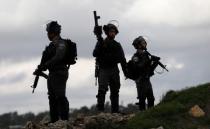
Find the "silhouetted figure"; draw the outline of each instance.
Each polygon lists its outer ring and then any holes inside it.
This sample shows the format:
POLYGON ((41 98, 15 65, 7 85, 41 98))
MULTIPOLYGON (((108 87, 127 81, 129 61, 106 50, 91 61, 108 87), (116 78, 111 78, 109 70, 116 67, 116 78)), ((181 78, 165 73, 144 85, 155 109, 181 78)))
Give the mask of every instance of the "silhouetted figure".
POLYGON ((58 21, 52 21, 46 25, 46 29, 48 38, 51 42, 50 43, 46 48, 44 52, 47 54, 47 60, 43 65, 39 66, 35 72, 34 73, 36 76, 38 69, 44 71, 48 69, 49 71, 49 75, 47 80, 48 92, 49 103, 51 123, 55 122, 60 119, 63 120, 68 120, 69 108, 69 103, 66 96, 66 84, 68 77, 68 67, 65 60, 67 49, 67 43, 62 39, 60 35, 61 31, 61 26, 56 22, 58 21))
POLYGON ((154 102, 155 98, 154 98, 152 86, 150 81, 150 77, 154 74, 153 71, 154 69, 151 72, 151 68, 155 67, 156 69, 157 63, 155 63, 152 65, 151 66, 152 61, 149 56, 146 50, 147 44, 146 40, 141 36, 140 36, 134 40, 132 44, 137 51, 136 52, 133 56, 131 60, 135 65, 138 76, 137 77, 135 80, 137 91, 139 102, 138 101, 139 108, 140 110, 144 110, 146 109, 146 98, 148 103, 147 106, 149 108, 150 108, 154 106, 154 102))
POLYGON ((98 39, 98 41, 93 52, 93 56, 96 57, 96 61, 98 66, 99 66, 98 77, 98 85, 99 83, 97 98, 97 107, 98 111, 104 111, 104 105, 106 92, 108 91, 108 85, 111 93, 110 97, 111 103, 111 109, 112 113, 118 113, 119 111, 119 96, 120 82, 119 69, 117 64, 120 63, 123 70, 125 77, 126 75, 126 60, 124 54, 124 52, 119 42, 115 41, 115 37, 118 33, 118 29, 115 25, 111 24, 106 24, 108 25, 104 25, 103 29, 107 37, 104 39, 98 35, 101 35, 102 31, 100 26, 94 28, 94 32, 98 39))

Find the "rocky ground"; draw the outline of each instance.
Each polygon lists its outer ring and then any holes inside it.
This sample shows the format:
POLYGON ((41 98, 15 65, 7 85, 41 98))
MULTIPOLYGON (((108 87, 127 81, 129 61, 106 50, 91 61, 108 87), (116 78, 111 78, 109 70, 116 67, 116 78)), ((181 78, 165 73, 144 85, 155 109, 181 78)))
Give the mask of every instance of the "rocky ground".
POLYGON ((75 118, 68 121, 58 121, 53 124, 47 124, 48 119, 44 118, 40 123, 34 123, 30 120, 26 125, 24 129, 210 129, 210 82, 205 84, 199 85, 194 87, 188 88, 178 91, 168 91, 159 104, 154 107, 148 110, 141 112, 137 112, 134 114, 118 114, 102 113, 95 115, 90 116, 86 116, 82 114, 78 115, 75 118))
POLYGON ((47 124, 47 122, 48 120, 43 119, 42 121, 38 123, 34 123, 31 121, 27 122, 26 127, 25 125, 24 129, 91 129, 108 128, 106 129, 113 128, 119 128, 119 127, 124 125, 129 120, 135 116, 134 114, 123 115, 121 114, 99 113, 101 114, 90 116, 85 116, 81 114, 79 115, 74 119, 72 119, 68 121, 58 121, 52 124, 47 124))

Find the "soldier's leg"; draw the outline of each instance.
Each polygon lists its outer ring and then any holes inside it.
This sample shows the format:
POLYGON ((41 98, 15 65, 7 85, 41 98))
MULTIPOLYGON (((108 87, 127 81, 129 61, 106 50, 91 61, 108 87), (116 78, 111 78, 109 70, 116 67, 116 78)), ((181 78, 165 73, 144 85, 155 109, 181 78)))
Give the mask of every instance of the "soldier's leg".
POLYGON ((110 87, 110 92, 111 108, 111 112, 114 113, 119 113, 119 94, 120 84, 120 80, 119 71, 117 71, 111 76, 110 81, 110 85, 109 83, 110 87))
POLYGON ((54 123, 55 122, 58 120, 59 120, 59 115, 57 107, 57 103, 56 99, 57 99, 55 94, 53 90, 53 82, 52 78, 53 79, 52 75, 49 75, 47 82, 48 88, 48 96, 49 102, 50 116, 50 120, 51 118, 50 122, 54 123))
POLYGON ((57 98, 57 100, 56 100, 58 104, 57 104, 60 118, 63 120, 68 120, 69 116, 69 103, 66 96, 66 84, 68 77, 68 72, 66 71, 60 71, 56 73, 56 79, 54 81, 55 88, 54 88, 57 98))
POLYGON ((144 79, 138 79, 136 82, 137 91, 138 95, 139 103, 138 102, 139 110, 141 110, 142 111, 146 109, 146 101, 145 103, 146 99, 145 86, 144 79))
POLYGON ((147 93, 147 98, 148 104, 148 108, 154 107, 154 102, 155 100, 153 92, 152 85, 149 79, 148 78, 147 85, 148 86, 147 93))
POLYGON ((99 85, 98 90, 98 94, 96 95, 97 101, 97 110, 100 111, 104 111, 105 96, 107 91, 108 91, 108 78, 106 70, 100 69, 99 73, 98 82, 99 85))
POLYGON ((61 120, 68 120, 69 118, 69 103, 66 97, 65 96, 61 96, 59 97, 58 98, 58 103, 60 112, 59 112, 61 120))
POLYGON ((49 101, 50 115, 50 122, 54 123, 55 122, 59 120, 59 115, 57 107, 57 103, 56 98, 55 96, 49 95, 48 97, 49 101))
POLYGON ((138 102, 135 104, 139 106, 140 93, 140 84, 136 81, 137 94, 137 96, 138 102))

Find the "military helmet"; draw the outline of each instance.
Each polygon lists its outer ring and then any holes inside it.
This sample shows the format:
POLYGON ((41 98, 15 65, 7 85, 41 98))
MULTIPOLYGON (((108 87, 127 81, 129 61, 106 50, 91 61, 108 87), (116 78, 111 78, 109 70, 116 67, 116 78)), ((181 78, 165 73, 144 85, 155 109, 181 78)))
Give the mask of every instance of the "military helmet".
POLYGON ((52 21, 47 24, 46 25, 46 30, 47 32, 60 33, 61 31, 61 25, 58 24, 57 21, 52 21))
POLYGON ((144 37, 142 36, 138 36, 140 37, 135 38, 132 44, 133 46, 137 46, 138 44, 142 43, 143 40, 146 44, 147 43, 144 37))
POLYGON ((114 29, 117 35, 119 33, 118 29, 114 24, 108 23, 108 24, 103 26, 103 29, 106 35, 108 35, 109 30, 114 29))

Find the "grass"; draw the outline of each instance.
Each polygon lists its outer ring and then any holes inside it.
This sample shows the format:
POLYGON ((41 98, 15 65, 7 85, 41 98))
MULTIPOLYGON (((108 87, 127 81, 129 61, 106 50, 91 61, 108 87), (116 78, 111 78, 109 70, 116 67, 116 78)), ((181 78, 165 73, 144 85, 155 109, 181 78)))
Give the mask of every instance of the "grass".
POLYGON ((153 108, 137 114, 134 118, 130 120, 125 128, 130 129, 148 129, 156 127, 162 126, 166 129, 196 129, 201 128, 210 129, 210 114, 206 114, 204 117, 198 118, 194 118, 189 115, 188 112, 191 107, 195 105, 199 105, 205 112, 206 106, 207 108, 210 103, 210 83, 205 84, 201 85, 195 87, 187 88, 180 91, 170 91, 166 94, 158 105, 153 108))

